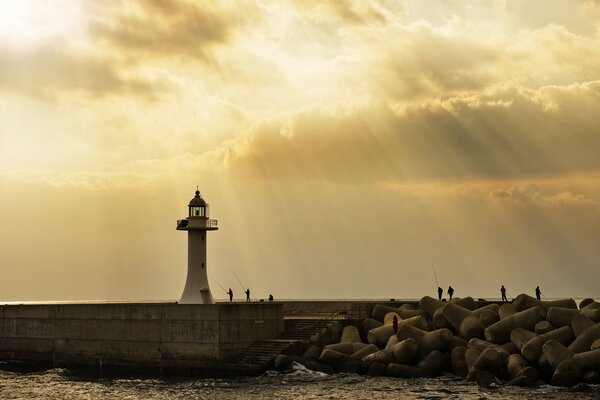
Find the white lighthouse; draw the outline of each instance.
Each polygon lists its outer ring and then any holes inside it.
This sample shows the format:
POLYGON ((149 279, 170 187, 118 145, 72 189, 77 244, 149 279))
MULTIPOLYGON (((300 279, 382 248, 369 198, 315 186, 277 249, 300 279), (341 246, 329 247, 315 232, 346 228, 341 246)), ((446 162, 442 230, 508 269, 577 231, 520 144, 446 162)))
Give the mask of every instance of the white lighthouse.
POLYGON ((196 190, 194 198, 188 203, 189 213, 188 217, 177 221, 177 230, 188 231, 188 262, 187 277, 184 289, 179 303, 186 304, 213 304, 214 302, 209 286, 207 272, 207 231, 218 230, 217 224, 217 220, 209 219, 209 206, 201 196, 199 190, 196 190))

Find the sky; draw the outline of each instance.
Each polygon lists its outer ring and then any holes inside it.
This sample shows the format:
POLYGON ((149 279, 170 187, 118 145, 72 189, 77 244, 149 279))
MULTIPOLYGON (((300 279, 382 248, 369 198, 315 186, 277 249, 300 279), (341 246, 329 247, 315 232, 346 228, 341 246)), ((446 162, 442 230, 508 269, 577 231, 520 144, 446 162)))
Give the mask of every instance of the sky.
POLYGON ((175 230, 176 220, 187 216, 187 205, 198 185, 221 229, 208 234, 208 272, 214 297, 226 298, 219 284, 243 297, 234 272, 257 298, 385 298, 419 298, 452 284, 457 296, 498 297, 501 284, 511 297, 539 286, 546 297, 600 297, 600 1, 584 0, 448 0, 330 0, 225 1, 150 0, 2 0, 0 10, 0 300, 172 300, 180 297, 186 277, 187 237, 175 230))

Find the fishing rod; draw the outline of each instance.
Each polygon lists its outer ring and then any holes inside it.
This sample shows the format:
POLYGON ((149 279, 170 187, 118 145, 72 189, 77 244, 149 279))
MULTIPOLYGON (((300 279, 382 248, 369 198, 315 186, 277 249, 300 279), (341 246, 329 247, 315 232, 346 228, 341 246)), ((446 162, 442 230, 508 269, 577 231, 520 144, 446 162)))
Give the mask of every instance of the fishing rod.
POLYGON ((235 277, 238 281, 242 287, 245 293, 246 289, 238 276, 234 271, 230 270, 229 270, 235 277))
POLYGON ((437 277, 436 271, 435 268, 434 264, 431 260, 431 265, 433 270, 434 276, 436 283, 438 289, 440 287, 439 284, 437 277))
POLYGON ((224 288, 217 280, 209 276, 210 279, 212 280, 220 287, 228 294, 230 292, 224 288))

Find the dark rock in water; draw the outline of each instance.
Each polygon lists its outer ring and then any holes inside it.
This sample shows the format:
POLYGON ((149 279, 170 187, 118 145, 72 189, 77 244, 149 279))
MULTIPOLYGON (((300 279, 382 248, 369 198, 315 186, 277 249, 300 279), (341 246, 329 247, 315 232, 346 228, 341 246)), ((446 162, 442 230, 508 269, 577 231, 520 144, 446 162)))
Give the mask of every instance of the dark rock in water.
POLYGON ((491 373, 487 371, 479 371, 475 377, 475 381, 480 387, 484 387, 489 388, 493 385, 497 386, 501 386, 502 382, 495 376, 491 373))
POLYGON ((386 369, 386 365, 378 362, 373 362, 369 367, 367 375, 371 377, 375 377, 382 376, 385 374, 386 369))
POLYGON ((585 383, 580 383, 568 388, 569 392, 588 392, 590 389, 590 387, 585 383))

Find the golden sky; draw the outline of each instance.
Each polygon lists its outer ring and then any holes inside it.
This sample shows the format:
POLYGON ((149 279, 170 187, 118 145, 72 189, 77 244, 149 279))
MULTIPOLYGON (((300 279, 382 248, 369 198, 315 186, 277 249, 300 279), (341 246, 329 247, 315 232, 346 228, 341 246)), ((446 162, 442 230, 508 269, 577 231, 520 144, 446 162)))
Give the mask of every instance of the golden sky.
MULTIPOLYGON (((314 298, 418 297, 436 292, 431 263, 435 263, 441 287, 454 286, 457 295, 497 296, 503 283, 511 296, 540 287, 548 297, 600 295, 600 0, 374 1, 351 0, 203 1, 1 0, 0 13, 0 300, 124 299, 178 299, 186 274, 186 235, 175 230, 175 221, 187 215, 186 205, 198 185, 221 229, 209 235, 209 276, 242 294, 232 270, 257 297, 314 298)), ((214 284, 215 297, 226 297, 214 284)))

